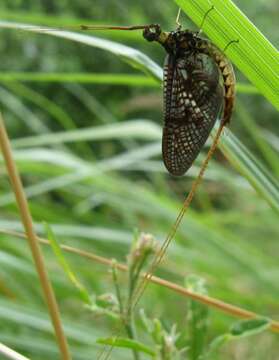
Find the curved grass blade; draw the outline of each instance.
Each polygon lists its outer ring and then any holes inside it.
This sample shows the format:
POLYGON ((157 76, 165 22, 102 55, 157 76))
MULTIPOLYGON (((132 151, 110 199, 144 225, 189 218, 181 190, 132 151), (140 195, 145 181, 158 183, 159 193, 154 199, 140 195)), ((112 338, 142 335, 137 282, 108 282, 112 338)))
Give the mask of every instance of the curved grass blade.
POLYGON ((226 129, 226 135, 221 138, 220 145, 221 150, 238 171, 247 179, 255 190, 267 201, 274 211, 279 212, 279 187, 278 183, 272 176, 269 172, 260 162, 233 134, 229 129, 226 129))
POLYGON ((238 43, 230 45, 226 51, 226 54, 243 73, 278 110, 279 108, 279 83, 278 70, 279 58, 277 50, 273 46, 256 27, 240 10, 232 1, 228 0, 174 0, 194 22, 200 27, 205 14, 213 5, 214 9, 209 13, 203 25, 203 30, 209 37, 220 49, 224 49, 231 40, 238 40, 238 43))
MULTIPOLYGON (((56 144, 88 140, 101 140, 130 138, 132 139, 159 140, 161 135, 160 127, 150 121, 144 120, 131 121, 114 124, 95 127, 91 129, 83 129, 75 130, 48 135, 48 134, 29 137, 14 140, 12 143, 15 148, 22 148, 56 144)), ((238 140, 228 128, 221 139, 220 144, 220 149, 234 166, 249 182, 252 186, 270 205, 276 212, 279 212, 279 188, 278 184, 267 169, 261 164, 259 160, 255 158, 243 143, 238 140)))
POLYGON ((45 29, 42 30, 42 27, 18 23, 13 23, 5 21, 0 21, 0 28, 4 28, 13 29, 19 31, 26 31, 44 34, 63 38, 78 42, 108 51, 118 56, 125 61, 134 67, 148 74, 157 79, 162 79, 162 70, 158 64, 157 64, 147 56, 141 52, 135 49, 109 40, 97 38, 97 37, 87 35, 76 32, 74 32, 51 29, 49 31, 45 29))
MULTIPOLYGON (((153 78, 147 76, 135 74, 127 74, 123 73, 119 74, 109 73, 81 73, 37 72, 0 72, 0 82, 6 83, 18 81, 31 82, 42 82, 53 83, 60 82, 88 84, 113 85, 121 86, 160 88, 160 83, 153 78)), ((259 94, 259 90, 253 86, 247 83, 238 83, 236 86, 238 93, 253 94, 259 94)))

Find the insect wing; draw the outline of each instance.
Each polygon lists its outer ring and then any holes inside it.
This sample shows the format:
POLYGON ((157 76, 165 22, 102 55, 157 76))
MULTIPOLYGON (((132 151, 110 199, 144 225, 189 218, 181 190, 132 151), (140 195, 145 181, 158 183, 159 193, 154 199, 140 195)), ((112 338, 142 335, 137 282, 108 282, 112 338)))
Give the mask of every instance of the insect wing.
POLYGON ((192 56, 177 58, 173 55, 168 55, 165 62, 164 71, 164 124, 162 145, 163 159, 166 167, 171 174, 176 175, 182 175, 189 169, 196 158, 207 139, 223 107, 224 92, 219 69, 212 58, 206 54, 198 53, 193 53, 192 56))

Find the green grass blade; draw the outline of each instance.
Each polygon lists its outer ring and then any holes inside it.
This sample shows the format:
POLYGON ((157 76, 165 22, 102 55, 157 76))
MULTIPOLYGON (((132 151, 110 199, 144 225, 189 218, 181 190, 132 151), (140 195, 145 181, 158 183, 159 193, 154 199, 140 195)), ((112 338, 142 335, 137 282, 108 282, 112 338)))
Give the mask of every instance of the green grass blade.
MULTIPOLYGON (((41 73, 31 72, 14 72, 12 73, 6 72, 4 73, 0 73, 0 82, 6 83, 7 82, 21 81, 28 82, 61 82, 80 83, 85 84, 90 83, 104 85, 108 84, 111 85, 120 85, 146 87, 154 87, 158 88, 161 84, 153 78, 142 75, 134 74, 126 74, 92 73, 47 73, 39 72, 41 73)), ((255 89, 248 85, 248 92, 253 93, 255 89)), ((247 85, 243 84, 244 89, 247 85)))
MULTIPOLYGON (((279 201, 278 190, 268 173, 259 163, 237 139, 228 131, 224 141, 226 145, 222 147, 226 154, 257 191, 261 194, 276 211, 279 211, 279 201)), ((158 80, 162 80, 162 69, 144 54, 137 50, 114 42, 78 33, 73 33, 66 31, 61 31, 55 30, 49 32, 49 35, 57 36, 80 42, 95 47, 101 48, 119 56, 130 64, 150 74, 158 80)), ((230 28, 228 34, 229 38, 219 31, 219 27, 214 25, 211 18, 212 14, 206 18, 204 29, 208 31, 212 31, 217 39, 216 44, 223 48, 228 42, 228 40, 236 38, 231 33, 234 28, 230 28)), ((197 16, 192 19, 197 21, 197 23, 201 22, 203 15, 209 8, 205 6, 205 1, 201 0, 197 9, 197 3, 192 1, 186 3, 190 6, 189 15, 193 13, 197 16)), ((40 33, 43 30, 39 27, 6 22, 0 22, 0 27, 8 28, 25 31, 31 31, 40 33)), ((218 11, 212 11, 217 18, 216 23, 220 25, 220 20, 224 27, 227 24, 228 20, 219 14, 220 10, 217 6, 218 11)), ((242 50, 241 42, 235 46, 231 46, 228 50, 230 55, 231 51, 236 58, 239 56, 237 48, 241 45, 242 50)), ((264 49, 270 48, 267 41, 263 39, 264 49)), ((183 9, 185 10, 185 1, 178 1, 183 9)), ((248 65, 252 68, 248 72, 253 70, 253 60, 248 65)), ((265 73, 269 80, 269 66, 265 73)), ((258 81, 265 79, 258 74, 258 81)), ((264 93, 256 81, 255 83, 263 94, 264 93)), ((228 14, 226 8, 223 13, 228 14)), ((266 60, 262 60, 264 66, 266 60)), ((271 77, 273 83, 275 78, 271 77)), ((273 63, 271 63, 272 68, 274 69, 273 63)), ((274 92, 275 97, 279 97, 274 92)), ((215 41, 215 37, 211 38, 215 41)), ((273 49, 271 44, 271 50, 273 49)))
POLYGON ((75 287, 77 289, 81 299, 85 304, 91 305, 91 302, 89 294, 86 289, 80 282, 77 278, 75 274, 72 270, 64 255, 60 246, 52 229, 48 223, 44 223, 46 233, 52 249, 60 265, 71 282, 75 287))
POLYGON ((226 133, 222 138, 220 144, 221 149, 233 165, 250 183, 253 187, 270 205, 275 211, 279 213, 279 187, 278 183, 272 176, 268 171, 260 162, 233 134, 229 129, 226 129, 226 133))
MULTIPOLYGON (((93 19, 88 20, 83 18, 71 17, 66 13, 64 17, 62 16, 54 16, 49 13, 48 14, 36 12, 18 11, 11 10, 7 11, 1 9, 1 18, 6 20, 18 22, 23 22, 36 25, 37 24, 52 27, 65 27, 69 26, 92 25, 96 26, 101 25, 113 25, 104 21, 103 22, 97 21, 93 19)), ((98 33, 101 36, 107 37, 118 40, 121 39, 134 42, 145 42, 145 39, 137 34, 137 32, 133 31, 121 31, 121 32, 110 30, 99 30, 98 33)))
MULTIPOLYGON (((159 82, 153 78, 142 75, 134 74, 92 73, 52 73, 20 72, 9 72, 1 73, 0 71, 0 82, 6 83, 18 81, 27 82, 46 82, 50 83, 54 82, 73 83, 89 84, 112 85, 118 85, 137 87, 144 87, 159 88, 160 86, 159 82)), ((252 94, 259 94, 259 90, 250 84, 242 83, 237 83, 237 90, 239 93, 252 94)))
POLYGON ((45 35, 50 35, 67 39, 78 42, 108 51, 118 56, 122 59, 130 64, 134 67, 150 75, 156 79, 162 79, 162 70, 158 64, 157 64, 147 56, 141 52, 133 48, 121 44, 116 42, 87 35, 75 32, 56 30, 57 29, 52 29, 48 31, 39 26, 28 25, 24 24, 7 22, 8 21, 0 21, 0 28, 13 29, 19 31, 26 31, 44 34, 45 35))
MULTIPOLYGON (((161 130, 157 125, 145 120, 132 121, 96 127, 89 129, 85 129, 75 130, 48 135, 48 134, 19 139, 13 141, 14 148, 18 148, 34 146, 50 145, 73 141, 91 140, 120 139, 127 138, 151 140, 159 140, 161 135, 161 130)), ((229 160, 235 167, 250 183, 253 187, 271 206, 275 211, 279 212, 279 195, 278 184, 268 171, 251 153, 232 133, 228 128, 221 139, 220 145, 221 149, 229 160)), ((113 166, 113 159, 105 162, 104 166, 113 166)), ((137 156, 130 151, 129 156, 137 156)), ((121 158, 122 165, 126 162, 121 158)), ((141 150, 142 155, 144 154, 143 147, 141 150)), ((149 153, 150 157, 156 153, 149 153)))
POLYGON ((155 140, 160 140, 161 136, 161 130, 159 126, 150 121, 137 119, 139 120, 132 120, 125 122, 113 124, 109 124, 87 128, 68 131, 64 131, 50 134, 45 134, 38 136, 32 136, 14 140, 13 145, 14 148, 30 147, 48 145, 60 144, 70 142, 77 142, 89 140, 94 141, 117 139, 115 140, 134 138, 134 139, 155 140))
POLYGON ((47 109, 48 113, 64 128, 67 129, 77 128, 75 122, 66 111, 52 101, 42 95, 36 91, 18 82, 13 82, 4 85, 10 91, 17 95, 19 99, 20 98, 26 99, 31 102, 35 104, 43 109, 47 109))
POLYGON ((279 177, 279 170, 278 155, 276 151, 274 151, 272 146, 266 141, 262 135, 262 131, 253 118, 247 110, 243 102, 242 104, 239 98, 237 107, 236 112, 241 123, 241 126, 245 129, 249 136, 254 142, 269 166, 272 170, 275 176, 279 177))
POLYGON ((33 132, 38 134, 39 133, 44 133, 49 132, 49 128, 40 120, 39 120, 29 108, 22 103, 20 99, 6 89, 0 86, 0 102, 20 119, 26 126, 28 128, 33 132))
POLYGON ((279 59, 278 52, 273 46, 255 26, 249 20, 231 0, 175 0, 176 2, 193 21, 200 27, 205 14, 213 5, 214 9, 209 13, 204 22, 203 30, 209 37, 220 49, 224 49, 229 42, 233 40, 239 40, 239 42, 230 45, 226 51, 227 55, 240 70, 278 110, 279 108, 279 79, 278 75, 279 65, 279 59))
MULTIPOLYGON (((49 320, 43 311, 39 311, 35 308, 29 307, 25 305, 13 303, 10 300, 9 302, 5 299, 0 299, 0 317, 1 323, 5 320, 9 321, 16 324, 16 326, 22 325, 26 328, 29 328, 39 333, 41 332, 45 335, 48 334, 52 334, 51 324, 49 320)), ((67 337, 71 340, 73 340, 77 343, 93 346, 96 338, 100 337, 100 331, 98 331, 98 328, 93 330, 85 326, 80 326, 73 322, 75 321, 69 321, 64 319, 64 326, 67 337)))

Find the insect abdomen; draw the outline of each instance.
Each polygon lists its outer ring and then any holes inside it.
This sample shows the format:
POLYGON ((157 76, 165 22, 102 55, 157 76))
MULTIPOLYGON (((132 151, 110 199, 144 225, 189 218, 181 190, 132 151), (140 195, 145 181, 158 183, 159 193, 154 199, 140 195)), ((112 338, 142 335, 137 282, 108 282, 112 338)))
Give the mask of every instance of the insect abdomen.
POLYGON ((202 51, 210 55, 214 60, 219 68, 223 78, 225 94, 224 95, 224 101, 225 99, 223 118, 222 120, 225 125, 229 123, 231 117, 234 104, 235 94, 236 81, 234 71, 231 63, 221 50, 219 50, 215 45, 208 41, 204 41, 200 46, 201 46, 202 51))

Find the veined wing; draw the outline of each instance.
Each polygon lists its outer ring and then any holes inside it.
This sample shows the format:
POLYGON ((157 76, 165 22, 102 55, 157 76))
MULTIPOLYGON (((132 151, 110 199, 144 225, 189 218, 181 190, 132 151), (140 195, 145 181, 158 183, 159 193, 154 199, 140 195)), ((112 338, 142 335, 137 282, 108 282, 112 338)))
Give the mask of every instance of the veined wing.
POLYGON ((208 55, 199 53, 193 54, 187 58, 176 58, 172 55, 167 56, 164 68, 164 124, 162 146, 163 157, 165 165, 169 172, 174 175, 182 175, 189 169, 196 158, 207 139, 218 116, 222 108, 224 96, 224 92, 219 70, 214 61, 208 55))

